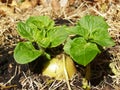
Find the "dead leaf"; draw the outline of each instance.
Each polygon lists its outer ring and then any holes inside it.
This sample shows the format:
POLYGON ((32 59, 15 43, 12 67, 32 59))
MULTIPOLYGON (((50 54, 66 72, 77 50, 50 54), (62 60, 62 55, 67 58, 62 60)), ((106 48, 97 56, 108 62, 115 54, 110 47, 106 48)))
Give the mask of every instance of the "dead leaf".
POLYGON ((4 11, 0 9, 0 18, 2 16, 3 17, 7 16, 6 15, 4 11))
POLYGON ((73 5, 75 1, 76 0, 69 0, 69 5, 73 5))
POLYGON ((16 1, 17 0, 13 0, 10 5, 11 6, 17 6, 18 5, 16 1))
POLYGON ((59 15, 60 11, 60 5, 58 0, 52 0, 51 3, 52 8, 54 13, 58 15, 59 15))
POLYGON ((49 6, 49 5, 51 1, 52 0, 40 0, 40 4, 41 4, 45 7, 49 6))
POLYGON ((26 9, 35 7, 37 4, 37 0, 25 0, 25 1, 21 3, 20 8, 21 9, 23 10, 26 9))
POLYGON ((63 7, 64 8, 68 6, 68 0, 60 0, 60 7, 63 7))
POLYGON ((2 15, 13 15, 14 11, 14 7, 9 7, 5 5, 0 5, 0 9, 1 13, 5 13, 2 15))

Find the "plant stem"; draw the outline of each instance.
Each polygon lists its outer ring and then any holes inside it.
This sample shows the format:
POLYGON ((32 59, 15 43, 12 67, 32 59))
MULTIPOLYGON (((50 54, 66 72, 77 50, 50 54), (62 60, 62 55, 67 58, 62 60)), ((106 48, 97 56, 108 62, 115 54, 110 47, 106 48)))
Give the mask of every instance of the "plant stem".
POLYGON ((68 73, 66 69, 66 63, 65 59, 66 61, 65 56, 63 53, 63 60, 64 72, 67 84, 69 90, 72 90, 70 86, 69 80, 68 73))
POLYGON ((91 77, 91 65, 89 63, 86 67, 85 72, 85 78, 89 81, 91 77))

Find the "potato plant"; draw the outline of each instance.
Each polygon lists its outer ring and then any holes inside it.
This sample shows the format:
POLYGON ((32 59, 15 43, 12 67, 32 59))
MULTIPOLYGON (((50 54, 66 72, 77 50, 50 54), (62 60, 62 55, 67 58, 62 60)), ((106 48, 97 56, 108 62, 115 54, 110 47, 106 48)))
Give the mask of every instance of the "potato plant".
POLYGON ((70 38, 67 39, 67 42, 64 47, 64 51, 73 58, 73 60, 79 64, 81 64, 85 66, 89 64, 96 56, 98 54, 101 52, 101 49, 99 48, 114 46, 115 44, 111 38, 108 32, 109 25, 108 27, 108 25, 105 21, 101 16, 94 16, 88 15, 82 18, 77 22, 76 26, 72 27, 71 28, 69 31, 71 34, 74 34, 74 37, 70 38))
MULTIPOLYGON (((17 30, 20 36, 21 36, 26 39, 26 42, 19 42, 15 48, 14 53, 14 57, 17 63, 22 64, 26 64, 31 62, 35 60, 41 56, 43 56, 47 58, 48 59, 48 63, 45 64, 43 70, 42 74, 45 75, 47 75, 51 77, 55 77, 57 79, 65 79, 64 73, 64 69, 68 71, 65 72, 69 71, 68 74, 69 78, 72 78, 76 71, 73 61, 66 55, 62 55, 64 59, 64 60, 61 58, 58 59, 57 57, 52 59, 51 57, 51 53, 47 53, 49 52, 46 50, 50 49, 49 50, 53 48, 58 47, 65 42, 66 39, 68 38, 69 34, 67 31, 67 27, 65 26, 55 26, 54 21, 52 20, 47 16, 33 16, 35 17, 31 17, 25 22, 19 22, 17 25, 17 30), (70 70, 66 69, 70 66, 65 66, 68 65, 68 64, 72 66, 72 69, 70 70), (63 62, 67 64, 65 65, 63 65, 63 62), (61 76, 56 76, 59 75, 61 76), (60 75, 59 73, 60 71, 60 75)), ((55 51, 54 52, 55 54, 55 51)))
MULTIPOLYGON (((14 53, 14 57, 17 63, 22 64, 26 64, 31 62, 35 60, 41 56, 43 56, 47 57, 49 63, 45 64, 45 68, 43 70, 43 75, 47 75, 55 78, 58 79, 58 75, 67 75, 63 72, 66 71, 70 79, 76 72, 76 70, 73 61, 84 66, 87 66, 96 56, 96 55, 100 53, 101 51, 99 47, 109 47, 114 45, 115 44, 111 38, 108 32, 108 25, 102 17, 98 16, 86 15, 79 20, 75 26, 71 26, 71 27, 63 25, 56 26, 53 20, 51 19, 47 16, 34 16, 29 18, 24 22, 19 22, 17 25, 17 30, 20 36, 21 36, 26 39, 26 42, 19 42, 15 48, 14 53), (59 47, 61 44, 63 47, 62 51, 61 49, 62 54, 62 58, 58 58, 56 55, 55 58, 51 58, 52 54, 47 52, 48 48, 49 50, 56 47, 59 47), (64 74, 59 74, 59 72, 63 73, 64 74), (69 71, 70 67, 72 71, 69 71), (52 70, 51 67, 54 67, 52 70), (48 65, 53 64, 50 66, 48 65), (61 71, 56 71, 59 70, 61 71), (69 70, 68 68, 69 66, 69 70)), ((63 77, 65 76, 60 76, 60 78, 63 77)))

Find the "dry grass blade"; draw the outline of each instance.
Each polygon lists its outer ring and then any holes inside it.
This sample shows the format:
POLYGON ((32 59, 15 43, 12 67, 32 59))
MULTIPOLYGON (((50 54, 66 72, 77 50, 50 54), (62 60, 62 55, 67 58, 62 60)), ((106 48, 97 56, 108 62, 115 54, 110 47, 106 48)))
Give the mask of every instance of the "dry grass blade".
MULTIPOLYGON (((92 89, 99 90, 109 89, 109 87, 113 89, 111 90, 119 90, 120 86, 120 0, 98 0, 95 2, 91 2, 94 0, 68 0, 71 6, 68 5, 66 9, 66 7, 61 9, 60 5, 54 0, 53 1, 52 6, 48 3, 49 5, 46 7, 40 4, 41 5, 32 6, 32 9, 22 10, 18 7, 14 6, 16 4, 11 4, 12 6, 11 5, 12 8, 5 6, 4 10, 1 10, 3 5, 3 3, 0 3, 0 29, 0 44, 2 48, 3 46, 5 50, 7 49, 15 46, 17 42, 22 41, 22 40, 18 35, 16 31, 16 24, 17 22, 26 20, 27 18, 31 16, 46 15, 50 16, 53 19, 60 18, 65 19, 71 22, 73 26, 74 24, 75 26, 76 21, 80 18, 87 14, 98 15, 104 17, 106 21, 109 25, 109 33, 114 40, 116 44, 116 46, 111 48, 110 47, 108 51, 111 55, 111 60, 107 60, 110 62, 110 67, 112 71, 112 75, 108 73, 107 73, 106 77, 110 78, 111 79, 104 78, 104 79, 99 85, 95 86, 90 85, 92 89), (77 2, 77 3, 75 6, 74 3, 77 2), (54 10, 57 13, 53 13, 54 10)), ((71 88, 75 90, 83 90, 82 87, 82 79, 79 79, 83 77, 74 76, 79 78, 74 78, 73 80, 69 82, 67 72, 64 70, 66 74, 67 85, 66 82, 62 81, 59 82, 53 79, 48 78, 43 79, 43 76, 30 74, 28 76, 26 71, 22 73, 23 77, 21 77, 20 82, 21 85, 23 90, 46 90, 59 89, 61 90, 62 86, 66 90, 71 88)), ((21 71, 19 69, 19 72, 17 67, 16 67, 14 75, 6 82, 2 83, 1 81, 0 83, 0 87, 8 89, 12 87, 16 87, 16 85, 10 85, 12 80, 13 80, 18 73, 18 71, 20 75, 21 71), (8 83, 8 87, 7 85, 8 83)), ((0 60, 2 56, 3 57, 2 53, 0 53, 0 60)), ((8 5, 8 3, 4 3, 4 5, 8 5)), ((45 1, 52 1, 50 0, 42 0, 45 1)), ((32 4, 29 3, 30 7, 31 7, 32 4)), ((3 0, 1 1, 5 1, 7 0, 3 0)), ((81 72, 79 68, 79 72, 81 72)), ((83 69, 85 68, 80 67, 83 69)), ((96 77, 93 78, 97 78, 97 75, 96 77)))

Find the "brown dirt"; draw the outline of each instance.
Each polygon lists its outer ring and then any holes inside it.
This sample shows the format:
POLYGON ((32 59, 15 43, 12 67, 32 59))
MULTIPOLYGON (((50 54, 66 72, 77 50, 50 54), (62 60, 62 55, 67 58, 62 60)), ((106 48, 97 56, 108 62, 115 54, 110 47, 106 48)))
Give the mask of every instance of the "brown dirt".
MULTIPOLYGON (((19 41, 23 41, 23 40, 18 34, 16 31, 16 26, 17 22, 25 20, 31 16, 40 15, 47 15, 54 19, 56 22, 56 24, 61 24, 74 25, 77 20, 83 16, 87 14, 91 14, 96 15, 103 16, 106 20, 110 27, 109 32, 116 44, 114 47, 106 48, 103 53, 96 58, 91 64, 91 72, 92 72, 90 81, 86 86, 85 83, 84 79, 85 75, 85 67, 76 64, 76 69, 77 67, 78 72, 70 82, 70 87, 74 90, 86 90, 88 89, 83 89, 83 86, 86 87, 90 86, 91 90, 120 90, 120 45, 119 47, 120 41, 120 1, 114 0, 113 1, 115 2, 110 2, 109 0, 105 0, 108 2, 98 2, 94 2, 91 0, 80 0, 76 0, 76 3, 75 3, 63 12, 59 15, 54 12, 53 11, 51 7, 52 6, 45 7, 44 8, 42 4, 36 6, 25 9, 21 9, 18 7, 13 7, 7 6, 5 7, 7 11, 3 11, 5 10, 3 8, 2 11, 0 7, 0 90, 68 90, 67 82, 63 81, 58 81, 52 78, 47 77, 35 72, 30 71, 30 69, 29 65, 20 65, 16 63, 13 57, 13 52, 14 48, 19 41)), ((2 3, 1 5, 5 6, 5 4, 2 3)))

